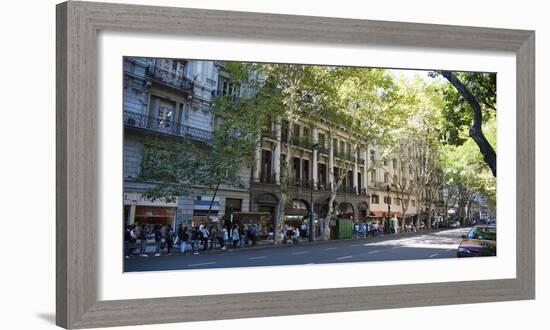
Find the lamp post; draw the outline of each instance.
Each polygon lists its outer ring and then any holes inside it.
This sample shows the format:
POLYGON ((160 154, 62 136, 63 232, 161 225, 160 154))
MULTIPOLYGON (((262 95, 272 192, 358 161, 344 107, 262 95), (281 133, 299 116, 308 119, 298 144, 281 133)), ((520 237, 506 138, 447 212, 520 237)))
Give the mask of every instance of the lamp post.
POLYGON ((386 190, 388 195, 387 198, 388 211, 387 212, 387 224, 385 225, 387 234, 389 234, 391 233, 390 222, 391 209, 390 194, 390 184, 388 184, 386 190))
POLYGON ((448 194, 449 192, 447 187, 443 187, 442 192, 444 200, 444 222, 447 227, 448 227, 448 209, 447 211, 448 205, 447 206, 448 198, 448 194))
POLYGON ((314 188, 313 169, 314 165, 313 162, 314 158, 313 156, 314 152, 318 150, 320 147, 320 143, 316 143, 311 146, 311 152, 312 156, 311 163, 311 170, 312 168, 311 174, 310 195, 310 202, 309 223, 309 242, 315 241, 314 240, 314 220, 313 193, 314 188))

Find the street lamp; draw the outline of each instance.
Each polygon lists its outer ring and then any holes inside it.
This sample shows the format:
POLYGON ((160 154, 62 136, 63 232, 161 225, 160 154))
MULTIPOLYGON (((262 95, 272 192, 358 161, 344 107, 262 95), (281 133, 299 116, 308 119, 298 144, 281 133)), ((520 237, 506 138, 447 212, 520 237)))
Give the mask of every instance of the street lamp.
POLYGON ((311 164, 312 171, 311 172, 310 197, 310 204, 309 225, 309 242, 315 241, 314 240, 314 223, 313 214, 314 210, 313 205, 313 192, 314 188, 313 169, 314 164, 313 163, 314 158, 313 156, 314 152, 320 148, 322 146, 318 143, 316 143, 311 146, 312 159, 311 164))
POLYGON ((447 208, 448 208, 447 202, 448 196, 449 191, 447 187, 443 187, 442 191, 444 200, 444 222, 447 227, 448 225, 448 212, 447 208))
POLYGON ((390 184, 388 184, 386 190, 388 194, 387 199, 388 210, 387 215, 387 222, 385 226, 387 228, 386 230, 387 234, 389 234, 391 233, 390 224, 390 218, 389 218, 391 214, 390 215, 391 211, 390 194, 390 184))

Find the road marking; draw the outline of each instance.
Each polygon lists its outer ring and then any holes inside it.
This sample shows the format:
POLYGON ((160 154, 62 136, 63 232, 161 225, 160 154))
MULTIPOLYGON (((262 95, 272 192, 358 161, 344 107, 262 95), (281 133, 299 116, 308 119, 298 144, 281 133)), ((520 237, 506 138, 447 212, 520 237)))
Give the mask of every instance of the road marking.
POLYGON ((440 255, 436 253, 437 254, 433 254, 428 257, 430 258, 440 255))
POLYGON ((190 264, 187 266, 191 267, 196 266, 200 266, 214 264, 217 262, 207 262, 205 263, 190 264))
POLYGON ((249 260, 264 259, 268 257, 266 256, 259 256, 257 257, 252 257, 248 258, 249 260))
POLYGON ((372 254, 380 252, 380 250, 373 250, 375 251, 370 251, 369 254, 372 254))
POLYGON ((338 248, 333 247, 329 247, 331 248, 326 248, 325 251, 334 250, 338 248))
POLYGON ((308 251, 300 251, 298 252, 293 252, 290 254, 295 255, 308 253, 308 251))
POLYGON ((352 258, 352 256, 343 256, 345 257, 341 257, 337 258, 337 260, 348 259, 348 258, 352 258))

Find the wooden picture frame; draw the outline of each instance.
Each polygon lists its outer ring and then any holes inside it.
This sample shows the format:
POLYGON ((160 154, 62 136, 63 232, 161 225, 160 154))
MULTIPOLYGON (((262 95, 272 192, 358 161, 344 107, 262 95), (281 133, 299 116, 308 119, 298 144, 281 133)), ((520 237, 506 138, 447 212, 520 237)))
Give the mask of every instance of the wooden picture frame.
POLYGON ((56 186, 57 236, 56 259, 56 323, 63 328, 81 328, 224 319, 392 308, 534 299, 535 293, 535 32, 531 31, 315 17, 101 3, 85 2, 67 2, 57 5, 57 51, 56 186), (108 301, 98 301, 97 243, 99 194, 97 167, 98 163, 98 114, 97 33, 104 30, 208 36, 301 42, 329 42, 333 44, 376 45, 389 45, 440 48, 452 50, 490 50, 515 52, 517 60, 517 124, 516 186, 517 210, 516 278, 459 282, 397 285, 273 292, 211 295, 200 296, 108 301))

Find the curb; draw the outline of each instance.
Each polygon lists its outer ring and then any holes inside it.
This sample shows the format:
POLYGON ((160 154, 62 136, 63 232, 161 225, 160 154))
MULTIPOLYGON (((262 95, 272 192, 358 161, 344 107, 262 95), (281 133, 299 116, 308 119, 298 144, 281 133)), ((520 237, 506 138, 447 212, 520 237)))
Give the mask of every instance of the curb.
MULTIPOLYGON (((240 248, 227 248, 223 250, 219 248, 214 249, 202 250, 202 248, 198 249, 199 254, 207 254, 229 252, 233 253, 243 251, 254 250, 258 250, 270 248, 289 248, 299 246, 303 246, 341 242, 356 241, 352 237, 347 239, 317 240, 311 242, 307 241, 301 241, 297 244, 282 244, 265 243, 261 245, 252 247, 251 246, 240 248)), ((457 228, 432 229, 418 232, 408 232, 397 234, 380 234, 374 238, 372 237, 367 237, 367 239, 361 238, 357 239, 357 241, 363 241, 369 243, 374 242, 378 242, 406 237, 412 237, 424 234, 441 232, 450 230, 454 230, 468 227, 461 227, 457 228)), ((165 257, 182 256, 178 249, 174 248, 177 252, 170 255, 163 254, 159 257, 165 257)), ((190 249, 186 249, 186 253, 192 250, 190 249)), ((140 256, 131 256, 135 258, 140 256)))

